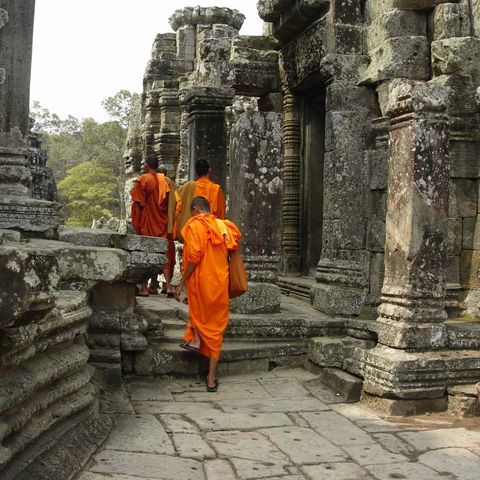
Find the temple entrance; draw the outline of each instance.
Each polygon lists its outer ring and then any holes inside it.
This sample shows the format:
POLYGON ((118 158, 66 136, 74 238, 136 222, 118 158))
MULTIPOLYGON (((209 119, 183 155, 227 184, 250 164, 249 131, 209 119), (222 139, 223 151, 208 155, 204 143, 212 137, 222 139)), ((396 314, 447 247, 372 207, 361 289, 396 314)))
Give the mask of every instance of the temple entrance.
POLYGON ((302 256, 302 267, 304 276, 314 277, 317 265, 320 258, 322 243, 323 206, 323 188, 325 141, 325 87, 308 92, 303 98, 302 107, 303 113, 301 143, 302 169, 302 189, 303 193, 301 210, 302 256))

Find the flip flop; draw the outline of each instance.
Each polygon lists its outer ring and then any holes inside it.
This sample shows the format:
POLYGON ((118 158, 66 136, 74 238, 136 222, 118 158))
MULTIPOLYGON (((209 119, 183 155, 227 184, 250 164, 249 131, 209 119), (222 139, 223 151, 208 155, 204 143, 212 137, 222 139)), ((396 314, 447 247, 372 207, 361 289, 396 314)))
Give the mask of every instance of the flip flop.
POLYGON ((206 383, 207 392, 208 392, 212 393, 217 392, 219 384, 218 379, 216 379, 213 387, 208 386, 208 379, 206 383))
POLYGON ((184 349, 190 351, 192 351, 198 353, 200 352, 200 349, 196 347, 191 346, 190 343, 184 342, 182 342, 179 346, 184 349))

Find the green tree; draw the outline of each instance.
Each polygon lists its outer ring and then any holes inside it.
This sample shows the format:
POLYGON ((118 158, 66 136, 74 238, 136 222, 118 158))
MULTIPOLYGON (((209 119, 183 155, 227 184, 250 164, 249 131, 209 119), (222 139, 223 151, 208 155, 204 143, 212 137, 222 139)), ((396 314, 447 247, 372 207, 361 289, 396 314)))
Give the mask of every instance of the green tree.
POLYGON ((129 125, 133 109, 134 103, 139 100, 139 95, 126 90, 121 90, 114 95, 102 101, 102 105, 110 117, 117 122, 123 127, 127 129, 129 125))
POLYGON ((108 219, 112 217, 112 213, 118 206, 118 200, 114 195, 117 185, 115 178, 113 178, 109 170, 99 165, 92 161, 86 161, 68 170, 67 175, 63 180, 58 183, 58 188, 64 200, 65 213, 67 217, 66 224, 74 226, 89 227, 93 220, 103 216, 108 219))

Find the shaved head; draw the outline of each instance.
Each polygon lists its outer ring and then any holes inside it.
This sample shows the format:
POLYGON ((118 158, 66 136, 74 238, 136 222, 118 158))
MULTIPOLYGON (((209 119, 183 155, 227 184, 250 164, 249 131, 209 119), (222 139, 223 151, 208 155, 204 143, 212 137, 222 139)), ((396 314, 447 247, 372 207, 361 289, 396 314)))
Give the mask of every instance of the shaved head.
POLYGON ((146 158, 145 160, 145 164, 152 169, 156 171, 158 168, 158 161, 157 157, 153 154, 149 154, 146 158))
POLYGON ((197 196, 192 199, 190 206, 191 211, 192 211, 196 210, 196 212, 201 213, 209 213, 211 212, 210 208, 210 204, 206 198, 201 196, 197 196))

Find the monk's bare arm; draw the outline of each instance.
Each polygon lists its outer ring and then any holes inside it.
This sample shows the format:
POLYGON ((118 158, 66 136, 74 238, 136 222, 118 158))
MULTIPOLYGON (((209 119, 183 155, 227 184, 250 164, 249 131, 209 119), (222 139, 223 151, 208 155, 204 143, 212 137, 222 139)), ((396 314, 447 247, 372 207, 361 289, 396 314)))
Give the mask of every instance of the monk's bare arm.
POLYGON ((187 280, 191 275, 195 269, 197 265, 190 262, 189 262, 183 274, 179 284, 178 285, 175 290, 175 294, 174 295, 176 300, 180 302, 180 297, 182 289, 185 284, 187 280))

